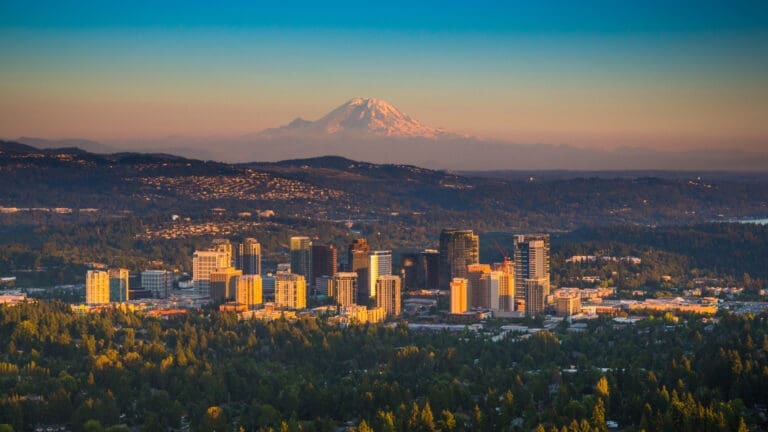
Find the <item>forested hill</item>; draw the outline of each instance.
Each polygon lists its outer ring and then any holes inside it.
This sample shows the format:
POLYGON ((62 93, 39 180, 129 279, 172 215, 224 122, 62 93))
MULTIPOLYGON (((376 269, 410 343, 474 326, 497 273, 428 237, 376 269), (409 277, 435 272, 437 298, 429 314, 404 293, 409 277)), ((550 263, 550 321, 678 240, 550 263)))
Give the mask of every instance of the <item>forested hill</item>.
POLYGON ((176 213, 194 215, 210 214, 211 208, 222 208, 230 214, 257 209, 272 209, 279 215, 331 220, 360 219, 384 221, 399 217, 404 223, 427 224, 471 224, 480 229, 533 229, 560 230, 600 224, 685 224, 734 217, 768 217, 768 182, 758 177, 748 180, 713 176, 711 180, 694 177, 628 177, 617 174, 616 178, 544 178, 504 179, 466 176, 405 165, 373 164, 333 156, 271 163, 230 164, 181 158, 173 155, 126 153, 99 155, 74 148, 42 150, 18 143, 0 141, 0 207, 23 208, 37 207, 94 208, 103 216, 176 213))

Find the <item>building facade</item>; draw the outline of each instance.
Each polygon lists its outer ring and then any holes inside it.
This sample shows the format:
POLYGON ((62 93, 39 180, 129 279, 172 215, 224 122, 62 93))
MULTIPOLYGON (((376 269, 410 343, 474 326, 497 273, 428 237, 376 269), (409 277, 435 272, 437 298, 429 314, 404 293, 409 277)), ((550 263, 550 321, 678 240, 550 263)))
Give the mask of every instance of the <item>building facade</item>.
POLYGON ((275 292, 275 305, 280 308, 299 309, 304 309, 307 305, 307 292, 306 281, 304 276, 291 273, 283 273, 274 276, 275 292))
POLYGON ((228 267, 223 269, 218 269, 210 274, 210 282, 209 295, 214 302, 220 302, 233 300, 235 298, 236 284, 236 276, 242 276, 242 271, 232 267, 228 267))
POLYGON ((384 309, 388 317, 398 317, 401 313, 401 277, 394 275, 382 275, 377 278, 376 285, 376 306, 384 309))
POLYGON ((243 270, 243 275, 258 275, 262 274, 261 263, 262 252, 260 243, 255 238, 246 238, 242 243, 238 245, 236 257, 236 268, 243 270))
POLYGON ((110 280, 108 271, 94 270, 88 270, 86 274, 85 295, 85 303, 90 305, 105 304, 110 303, 110 280))
POLYGON ((548 285, 548 280, 544 278, 538 279, 524 279, 525 287, 525 310, 526 316, 535 317, 544 313, 545 309, 545 286, 548 285))
POLYGON ((141 278, 141 286, 143 290, 151 291, 154 298, 167 298, 171 292, 173 284, 173 275, 170 271, 164 270, 146 270, 141 272, 140 276, 141 278))
POLYGON ((193 274, 192 279, 195 290, 201 295, 209 295, 210 285, 210 274, 215 271, 229 267, 227 253, 220 251, 195 251, 193 255, 193 274))
POLYGON ((290 259, 291 273, 303 276, 306 281, 313 281, 312 268, 312 242, 309 237, 301 236, 296 236, 290 238, 290 259))
POLYGON ((235 299, 236 303, 246 305, 250 309, 263 303, 263 298, 262 279, 260 275, 256 274, 250 274, 246 275, 235 276, 235 299))
POLYGON ((550 240, 548 234, 524 234, 515 237, 514 260, 515 264, 516 294, 520 297, 524 297, 525 279, 547 279, 544 284, 545 296, 550 294, 550 262, 549 251, 550 240))
POLYGON ((456 277, 466 277, 468 265, 479 263, 479 237, 471 230, 464 230, 446 229, 441 232, 439 242, 439 283, 440 289, 448 289, 451 281, 456 277))
MULTIPOLYGON (((375 298, 376 296, 376 282, 380 276, 387 276, 392 275, 392 252, 388 250, 372 251, 369 257, 368 274, 368 285, 369 291, 365 294, 367 298, 375 298)), ((366 298, 359 298, 357 299, 362 303, 366 298)))
POLYGON ((468 280, 465 278, 455 278, 451 281, 450 288, 450 313, 455 314, 465 313, 469 310, 468 305, 468 280))
POLYGON ((109 271, 109 286, 110 294, 109 292, 110 302, 123 302, 129 300, 129 283, 130 273, 128 269, 120 268, 111 268, 109 271))
POLYGON ((358 292, 357 283, 357 273, 353 272, 339 272, 333 277, 332 282, 333 292, 332 297, 334 298, 335 304, 342 307, 357 304, 357 296, 358 292))

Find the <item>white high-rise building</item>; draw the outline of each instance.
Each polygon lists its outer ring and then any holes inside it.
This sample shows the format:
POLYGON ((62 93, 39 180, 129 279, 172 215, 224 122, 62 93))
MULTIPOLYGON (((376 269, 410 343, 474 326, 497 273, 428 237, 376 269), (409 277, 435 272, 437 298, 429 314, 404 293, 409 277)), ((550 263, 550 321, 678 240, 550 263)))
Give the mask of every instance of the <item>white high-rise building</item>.
MULTIPOLYGON (((388 250, 383 251, 372 251, 369 257, 368 286, 370 291, 367 294, 369 298, 376 297, 376 282, 380 276, 387 276, 392 274, 392 252, 388 250)), ((368 299, 358 299, 359 303, 368 299)))
POLYGON ((193 275, 192 280, 196 291, 202 295, 210 295, 210 274, 229 267, 230 256, 224 251, 195 251, 193 255, 193 275))
POLYGON ((305 278, 300 275, 288 273, 274 275, 275 287, 275 306, 280 307, 294 309, 302 309, 306 308, 307 300, 307 286, 305 278))

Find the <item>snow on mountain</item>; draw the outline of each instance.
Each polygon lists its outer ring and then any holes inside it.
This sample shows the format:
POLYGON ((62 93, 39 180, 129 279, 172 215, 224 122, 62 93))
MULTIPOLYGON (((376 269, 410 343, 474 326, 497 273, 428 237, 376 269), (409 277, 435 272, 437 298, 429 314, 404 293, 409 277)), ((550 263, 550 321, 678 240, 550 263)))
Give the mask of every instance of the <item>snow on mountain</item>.
POLYGON ((260 135, 274 137, 293 134, 317 136, 350 135, 402 138, 422 138, 433 139, 459 136, 447 132, 442 129, 427 126, 405 114, 392 105, 384 101, 373 98, 354 98, 316 121, 310 121, 297 118, 287 125, 282 127, 264 130, 260 135))

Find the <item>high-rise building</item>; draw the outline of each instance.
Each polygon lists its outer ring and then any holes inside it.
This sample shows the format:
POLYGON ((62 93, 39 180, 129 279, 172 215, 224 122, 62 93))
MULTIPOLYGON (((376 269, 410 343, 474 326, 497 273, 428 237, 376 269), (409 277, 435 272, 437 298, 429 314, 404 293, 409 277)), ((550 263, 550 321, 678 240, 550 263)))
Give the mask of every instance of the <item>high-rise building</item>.
POLYGON ((290 273, 283 273, 274 276, 275 290, 275 305, 278 307, 293 309, 302 309, 306 308, 307 302, 307 294, 306 281, 304 276, 290 273))
POLYGON ((454 278, 450 285, 450 312, 453 314, 463 313, 468 311, 468 281, 464 278, 454 278))
POLYGON ((376 281, 376 307, 384 308, 388 316, 395 317, 400 315, 401 311, 401 280, 399 276, 393 275, 380 275, 376 281))
POLYGON ((314 287, 315 285, 315 295, 322 296, 333 297, 333 277, 327 276, 319 276, 315 278, 314 287))
POLYGON ((338 253, 336 248, 332 245, 312 245, 311 249, 312 275, 316 278, 322 276, 335 276, 337 269, 338 253))
POLYGON ((516 295, 519 297, 524 297, 525 279, 547 279, 543 286, 545 295, 549 295, 550 289, 550 238, 548 234, 524 234, 515 237, 514 261, 515 263, 516 295))
POLYGON ((212 247, 208 250, 221 252, 226 253, 226 257, 227 267, 231 267, 234 266, 234 247, 230 240, 226 239, 214 239, 212 242, 212 247))
POLYGON ((533 317, 541 315, 545 309, 545 286, 549 284, 547 278, 540 278, 538 279, 524 279, 525 289, 525 308, 526 316, 533 317))
POLYGON ((439 254, 437 250, 428 249, 420 252, 409 252, 400 254, 400 263, 402 282, 402 290, 407 291, 422 289, 434 290, 438 289, 438 278, 439 254))
POLYGON ((490 298, 486 288, 486 284, 483 276, 491 272, 490 264, 472 264, 467 266, 467 270, 464 277, 467 279, 468 302, 469 308, 490 308, 490 298))
POLYGON ((267 302, 270 301, 274 302, 275 294, 275 280, 273 274, 270 273, 262 276, 262 291, 263 301, 267 302))
POLYGON ((112 268, 108 270, 109 276, 109 292, 110 302, 123 302, 129 300, 129 282, 130 274, 128 269, 120 268, 112 268))
POLYGON ((514 261, 505 258, 504 262, 494 264, 494 270, 502 273, 503 282, 500 286, 499 297, 499 310, 504 311, 515 311, 515 287, 516 283, 515 278, 515 274, 514 261))
POLYGON ((209 295, 210 283, 210 274, 215 271, 229 267, 227 253, 220 251, 195 251, 193 255, 193 273, 192 280, 196 291, 201 295, 209 295))
POLYGON ((358 238, 348 245, 348 271, 358 273, 358 281, 357 285, 359 293, 365 293, 369 292, 368 283, 368 268, 369 262, 370 246, 364 238, 358 238))
POLYGON ((479 263, 479 237, 474 234, 472 230, 465 230, 445 229, 440 233, 439 246, 439 253, 440 257, 439 268, 439 285, 441 289, 448 289, 450 283, 454 277, 466 277, 467 266, 471 264, 475 264, 479 263))
POLYGON ((312 242, 309 237, 301 236, 296 236, 290 238, 290 258, 291 272, 295 274, 303 276, 309 285, 313 281, 312 268, 312 242))
POLYGON ((567 317, 581 313, 581 294, 579 288, 562 288, 554 292, 556 312, 558 316, 567 317))
POLYGON ((400 265, 402 281, 402 289, 406 291, 414 290, 424 287, 419 284, 419 260, 420 254, 407 252, 409 253, 401 253, 400 258, 400 265))
POLYGON ((173 277, 171 272, 166 270, 146 270, 141 272, 141 289, 152 292, 153 298, 167 298, 170 294, 173 284, 173 277))
POLYGON ((261 304, 263 300, 262 279, 260 275, 256 274, 235 276, 235 299, 236 303, 247 305, 249 309, 256 305, 261 304))
POLYGON ((261 257, 262 255, 260 242, 253 238, 246 238, 242 243, 238 245, 236 257, 236 268, 241 269, 244 275, 261 275, 261 257))
POLYGON ((353 272, 339 272, 333 277, 332 282, 333 297, 336 304, 342 307, 357 304, 357 273, 353 272))
POLYGON ((392 252, 388 250, 381 250, 379 251, 374 251, 369 255, 368 276, 368 283, 369 291, 367 292, 365 297, 358 297, 358 301, 362 303, 370 298, 374 298, 376 295, 376 282, 379 276, 392 274, 392 252))
POLYGON ((88 270, 86 274, 85 295, 85 303, 91 305, 102 304, 106 304, 110 302, 110 282, 109 273, 105 271, 95 270, 88 270))
POLYGON ((439 289, 439 270, 440 256, 438 251, 433 249, 426 249, 420 253, 418 270, 419 280, 418 282, 419 286, 429 290, 434 290, 439 289))
POLYGON ((235 298, 236 286, 236 276, 242 276, 242 270, 237 270, 232 267, 228 267, 223 269, 218 269, 210 273, 210 283, 209 294, 213 302, 220 302, 232 300, 235 298))
POLYGON ((501 293, 506 290, 506 288, 508 281, 503 271, 492 271, 481 276, 482 296, 483 307, 488 308, 494 311, 498 311, 503 310, 500 305, 501 293))

